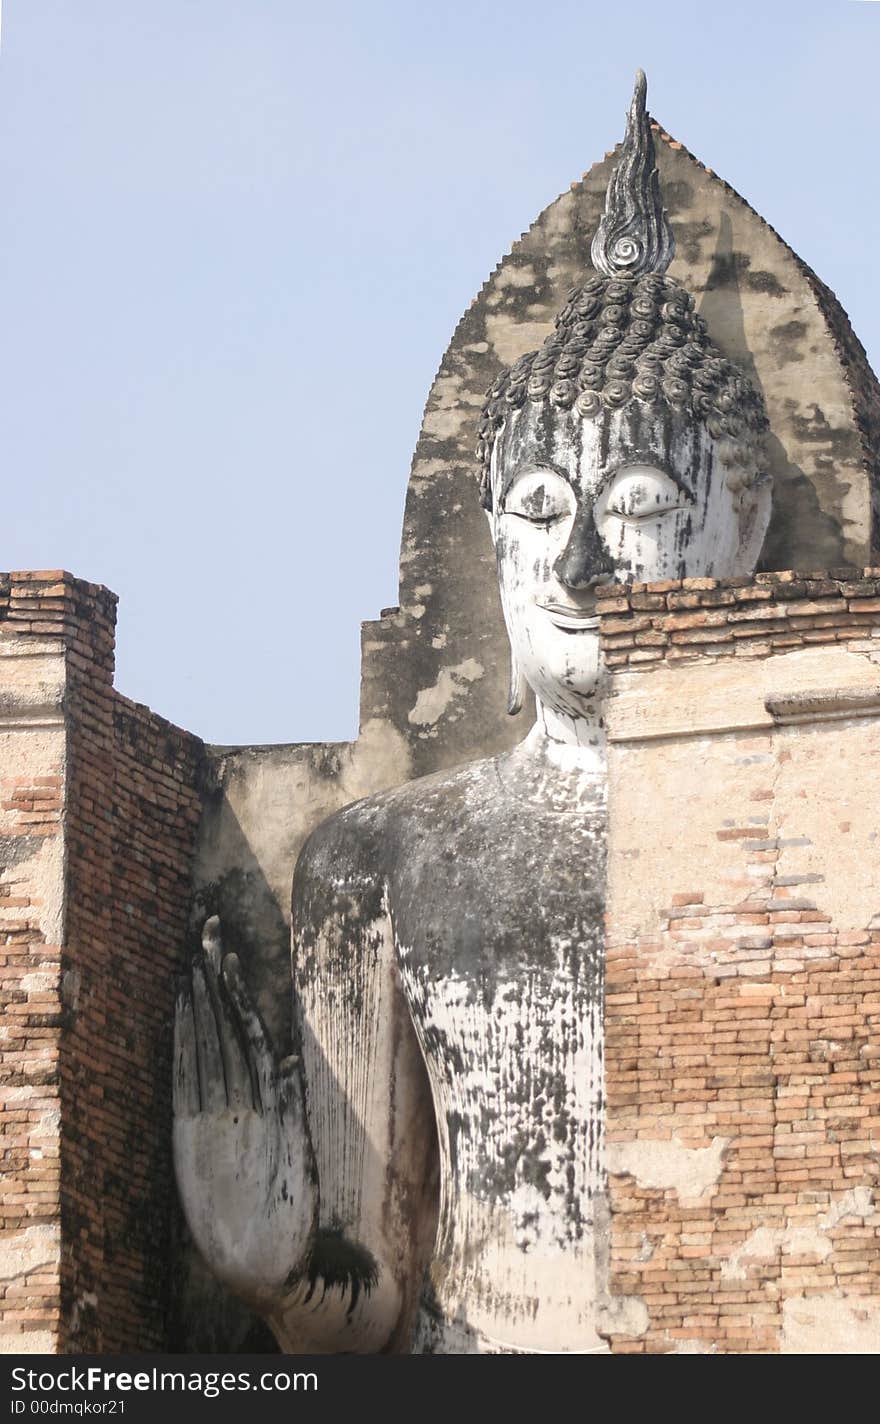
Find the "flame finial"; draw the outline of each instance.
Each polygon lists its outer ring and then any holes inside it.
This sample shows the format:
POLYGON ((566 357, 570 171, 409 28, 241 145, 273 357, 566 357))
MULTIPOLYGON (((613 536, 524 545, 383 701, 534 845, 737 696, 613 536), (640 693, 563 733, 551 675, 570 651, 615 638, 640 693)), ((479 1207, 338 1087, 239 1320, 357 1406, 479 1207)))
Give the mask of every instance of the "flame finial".
POLYGON ((592 243, 591 253, 594 269, 609 277, 631 276, 637 277, 652 273, 665 273, 675 254, 675 240, 661 199, 654 147, 646 105, 647 80, 643 71, 638 70, 620 156, 609 181, 604 212, 592 243))

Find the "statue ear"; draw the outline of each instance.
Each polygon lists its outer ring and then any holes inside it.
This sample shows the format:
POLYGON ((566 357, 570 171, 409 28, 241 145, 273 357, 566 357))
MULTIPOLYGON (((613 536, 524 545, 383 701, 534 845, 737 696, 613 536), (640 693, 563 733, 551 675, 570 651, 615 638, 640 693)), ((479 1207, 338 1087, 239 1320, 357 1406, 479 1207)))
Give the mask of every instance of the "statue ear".
MULTIPOLYGON (((523 708, 527 684, 514 647, 508 627, 508 637, 510 657, 510 674, 507 711, 511 715, 515 715, 523 708)), ((494 509, 485 509, 493 545, 495 544, 497 528, 494 509)), ((505 615, 505 626, 507 626, 507 620, 505 615)))
POLYGON ((740 509, 740 545, 737 576, 753 575, 761 554, 772 509, 772 477, 766 473, 757 477, 752 487, 744 492, 740 509))

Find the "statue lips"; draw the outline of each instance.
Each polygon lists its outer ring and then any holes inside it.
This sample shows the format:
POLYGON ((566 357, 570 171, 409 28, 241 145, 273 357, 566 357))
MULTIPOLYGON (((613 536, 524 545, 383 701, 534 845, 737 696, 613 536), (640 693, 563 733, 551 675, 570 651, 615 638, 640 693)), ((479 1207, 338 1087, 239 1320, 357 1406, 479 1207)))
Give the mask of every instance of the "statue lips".
POLYGON ((599 621, 596 611, 596 603, 594 599, 587 605, 581 606, 549 602, 538 604, 548 615, 555 627, 567 632, 594 631, 598 629, 599 621))

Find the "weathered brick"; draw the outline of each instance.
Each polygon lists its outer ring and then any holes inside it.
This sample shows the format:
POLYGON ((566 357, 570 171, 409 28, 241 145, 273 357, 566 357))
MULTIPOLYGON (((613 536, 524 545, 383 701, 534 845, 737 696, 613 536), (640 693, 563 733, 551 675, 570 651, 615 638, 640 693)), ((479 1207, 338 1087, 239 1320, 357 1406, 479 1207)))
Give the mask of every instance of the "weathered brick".
POLYGON ((48 1325, 56 1333, 59 1351, 163 1349, 172 1203, 168 1043, 172 987, 185 939, 190 867, 200 809, 201 742, 113 691, 114 595, 56 573, 8 576, 11 612, 0 620, 0 638, 52 638, 66 664, 66 765, 41 764, 36 774, 20 775, 20 745, 11 739, 12 775, 0 755, 0 824, 3 834, 66 838, 66 941, 63 947, 43 944, 40 922, 42 895, 28 887, 26 861, 20 866, 14 895, 0 893, 0 980, 9 971, 16 986, 9 991, 0 1050, 0 1075, 11 1093, 27 1093, 22 1109, 0 1112, 0 1138, 6 1159, 0 1237, 39 1223, 62 1223, 58 1263, 7 1286, 0 1308, 0 1331, 7 1347, 21 1328, 48 1325), (62 965, 78 981, 80 1012, 62 1014, 62 965), (93 1299, 98 1305, 73 1311, 68 1302, 93 1299))
MULTIPOLYGON (((737 801, 735 789, 720 809, 715 839, 742 859, 743 872, 726 875, 723 904, 693 880, 700 850, 688 845, 686 886, 670 884, 660 919, 634 940, 609 917, 607 948, 606 1088, 608 1141, 632 1144, 642 1140, 704 1149, 719 1137, 727 1141, 719 1178, 699 1205, 688 1205, 672 1190, 640 1185, 637 1177, 610 1179, 612 1282, 644 1303, 650 1324, 640 1342, 643 1353, 667 1353, 672 1342, 700 1331, 708 1348, 723 1352, 779 1350, 784 1295, 880 1291, 880 1230, 874 1216, 831 1212, 853 1188, 877 1192, 876 1141, 880 1126, 880 1050, 873 1041, 880 1022, 880 919, 864 928, 835 924, 811 903, 812 875, 792 868, 812 841, 797 832, 797 801, 777 802, 796 793, 770 770, 737 801), (741 1249, 759 1229, 777 1234, 759 1255, 741 1249), (797 1249, 796 1230, 825 1243, 820 1251, 797 1249), (739 1249, 736 1275, 727 1280, 724 1268, 739 1249), (770 823, 752 823, 764 806, 773 813, 770 823), (786 836, 769 836, 768 827, 785 823, 786 836), (780 856, 785 873, 773 878, 780 856)), ((863 653, 870 650, 860 629, 878 621, 877 571, 836 570, 832 575, 763 575, 746 589, 725 583, 705 596, 730 595, 723 607, 731 620, 711 630, 687 587, 667 594, 669 640, 654 667, 725 656, 724 642, 767 659, 813 643, 833 642, 863 653), (677 646, 674 632, 701 637, 693 646, 677 646)), ((611 1335, 613 1351, 629 1350, 633 1342, 611 1335)), ((645 669, 647 698, 654 671, 645 669)), ((629 830, 627 846, 639 847, 629 830)))

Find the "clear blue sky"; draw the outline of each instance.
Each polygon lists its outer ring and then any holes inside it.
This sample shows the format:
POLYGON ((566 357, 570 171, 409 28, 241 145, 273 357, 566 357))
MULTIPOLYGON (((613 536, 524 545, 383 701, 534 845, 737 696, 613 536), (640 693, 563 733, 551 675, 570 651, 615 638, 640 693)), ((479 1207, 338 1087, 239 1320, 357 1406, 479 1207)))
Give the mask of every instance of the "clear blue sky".
POLYGON ((448 0, 432 7, 397 0, 5 0, 0 58, 0 482, 0 568, 65 567, 120 594, 117 686, 212 742, 346 739, 356 732, 359 622, 397 600, 397 556, 406 479, 426 393, 457 319, 496 262, 540 210, 619 139, 635 67, 648 70, 650 108, 667 129, 735 186, 838 293, 876 367, 880 358, 880 209, 876 93, 880 56, 880 5, 843 0, 727 4, 448 0))

